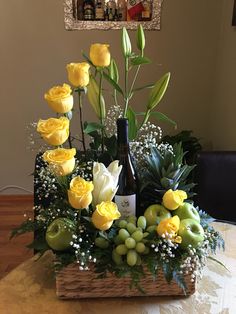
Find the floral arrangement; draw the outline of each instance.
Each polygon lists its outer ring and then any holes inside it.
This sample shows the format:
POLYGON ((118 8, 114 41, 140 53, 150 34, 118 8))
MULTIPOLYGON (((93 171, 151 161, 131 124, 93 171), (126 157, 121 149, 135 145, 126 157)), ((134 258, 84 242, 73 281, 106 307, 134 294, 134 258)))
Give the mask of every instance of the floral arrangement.
POLYGON ((210 254, 215 252, 217 247, 223 247, 224 243, 220 235, 209 224, 213 219, 191 202, 193 183, 186 182, 194 166, 185 165, 182 144, 171 145, 161 143, 162 132, 160 128, 148 120, 152 117, 175 124, 167 116, 155 109, 164 95, 168 85, 170 74, 166 74, 156 82, 139 87, 135 86, 138 74, 142 66, 151 62, 144 54, 145 44, 145 36, 141 24, 136 32, 136 43, 138 54, 133 51, 128 33, 124 27, 122 31, 122 52, 124 59, 124 88, 120 87, 118 66, 112 58, 107 44, 91 44, 89 57, 84 53, 85 62, 67 64, 68 80, 73 87, 65 83, 61 86, 52 87, 45 95, 45 100, 57 116, 44 120, 40 119, 37 124, 37 131, 46 143, 54 148, 45 150, 37 156, 35 172, 35 220, 28 219, 12 232, 12 236, 34 231, 35 239, 29 246, 41 254, 50 249, 56 254, 56 271, 73 262, 78 263, 80 270, 88 271, 92 263, 99 277, 104 277, 109 271, 119 277, 129 275, 133 284, 138 287, 139 280, 145 275, 144 266, 155 277, 161 268, 168 283, 173 279, 184 289, 186 288, 184 278, 185 274, 191 273, 192 282, 200 274, 210 254), (140 206, 143 212, 141 216, 122 217, 118 207, 113 201, 118 185, 118 179, 122 167, 116 159, 116 120, 120 117, 126 117, 129 122, 129 132, 130 146, 140 183, 140 206), (131 105, 133 94, 149 88, 150 92, 144 112, 137 113, 131 105), (76 93, 78 97, 78 109, 81 132, 80 139, 72 135, 70 129, 71 120, 76 112, 74 101, 76 93), (97 122, 83 122, 82 102, 86 98, 92 106, 97 117, 97 122), (106 110, 104 80, 111 88, 113 106, 106 110), (85 140, 90 137, 89 148, 85 140), (132 80, 129 78, 133 70, 132 80))

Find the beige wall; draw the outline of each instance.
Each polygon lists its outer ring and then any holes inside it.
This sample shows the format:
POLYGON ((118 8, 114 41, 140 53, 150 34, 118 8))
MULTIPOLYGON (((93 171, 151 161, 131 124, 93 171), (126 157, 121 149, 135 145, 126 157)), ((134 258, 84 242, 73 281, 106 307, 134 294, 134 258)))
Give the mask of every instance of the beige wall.
MULTIPOLYGON (((178 130, 187 129, 193 129, 195 135, 202 138, 203 143, 209 147, 212 143, 216 148, 235 149, 234 126, 233 121, 235 93, 233 75, 235 71, 235 31, 230 25, 232 13, 233 0, 174 0, 165 0, 163 6, 161 31, 151 31, 146 33, 147 41, 146 55, 154 61, 142 74, 142 80, 149 82, 156 80, 168 70, 172 73, 171 83, 165 98, 160 106, 160 110, 178 122, 178 130), (226 128, 227 140, 221 134, 226 128), (225 129, 222 131, 219 127, 220 121, 225 129)), ((120 49, 120 31, 75 31, 69 32, 64 30, 62 0, 35 1, 29 0, 10 0, 0 2, 0 51, 1 55, 0 72, 1 111, 0 120, 1 148, 0 179, 0 188, 7 185, 18 185, 32 191, 32 178, 30 174, 33 170, 35 152, 29 151, 26 127, 30 122, 49 117, 51 113, 43 99, 44 92, 50 87, 56 84, 61 84, 67 80, 65 66, 68 62, 81 60, 81 49, 88 51, 91 43, 96 42, 110 42, 112 53, 119 63, 121 59, 120 49)), ((140 111, 145 103, 145 94, 140 94, 133 106, 140 111)), ((88 120, 94 118, 91 109, 85 105, 84 112, 88 120)), ((165 132, 174 133, 173 129, 165 126, 165 132)), ((16 193, 18 190, 8 190, 7 193, 16 193)), ((131 32, 131 38, 134 39, 135 34, 131 32)))
POLYGON ((220 27, 218 45, 217 53, 218 52, 216 67, 216 75, 215 86, 213 90, 213 98, 210 115, 211 119, 209 138, 212 140, 214 149, 219 150, 236 150, 236 27, 231 27, 233 5, 233 1, 224 0, 223 3, 220 22, 220 27))

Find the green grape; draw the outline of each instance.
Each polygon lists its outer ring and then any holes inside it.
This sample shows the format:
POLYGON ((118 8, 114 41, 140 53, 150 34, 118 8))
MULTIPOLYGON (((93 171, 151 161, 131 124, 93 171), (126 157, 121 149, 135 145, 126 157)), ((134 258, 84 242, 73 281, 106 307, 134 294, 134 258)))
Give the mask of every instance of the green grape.
POLYGON ((126 220, 120 220, 118 224, 119 228, 126 228, 127 222, 126 220))
POLYGON ((126 239, 126 238, 130 237, 130 236, 129 232, 125 229, 124 230, 123 228, 119 230, 119 235, 120 239, 124 242, 126 239))
POLYGON ((146 246, 144 252, 142 253, 146 255, 149 254, 150 250, 150 248, 146 246))
POLYGON ((140 242, 138 243, 137 243, 135 248, 138 253, 143 253, 144 252, 146 247, 144 243, 140 242))
POLYGON ((128 251, 128 248, 123 244, 121 244, 117 246, 116 249, 115 248, 117 254, 122 255, 126 255, 128 251))
POLYGON ((116 265, 121 265, 123 262, 122 256, 117 253, 115 249, 112 251, 112 258, 116 265))
POLYGON ((155 231, 157 226, 156 225, 152 225, 148 227, 147 230, 148 232, 152 232, 155 231))
POLYGON ((114 243, 117 245, 122 244, 124 242, 120 237, 119 235, 116 235, 114 239, 114 243))
POLYGON ((133 232, 131 236, 132 236, 132 237, 136 242, 140 242, 143 238, 143 232, 139 230, 138 230, 134 232, 133 232))
POLYGON ((128 217, 127 220, 129 222, 134 224, 135 225, 136 225, 137 217, 133 215, 132 215, 128 217))
POLYGON ((142 230, 145 230, 147 222, 146 223, 146 218, 144 216, 140 216, 138 219, 137 224, 138 227, 142 228, 142 230))
POLYGON ((129 233, 132 234, 136 229, 136 225, 130 222, 129 222, 126 227, 129 233))
POLYGON ((95 244, 97 247, 105 249, 106 248, 109 246, 109 242, 105 239, 101 237, 97 237, 95 240, 95 244))
POLYGON ((127 264, 130 266, 134 266, 136 264, 138 257, 138 255, 136 251, 132 249, 128 251, 127 256, 127 264))
POLYGON ((125 240, 125 244, 128 249, 132 249, 135 248, 136 245, 136 241, 132 238, 130 237, 125 240))

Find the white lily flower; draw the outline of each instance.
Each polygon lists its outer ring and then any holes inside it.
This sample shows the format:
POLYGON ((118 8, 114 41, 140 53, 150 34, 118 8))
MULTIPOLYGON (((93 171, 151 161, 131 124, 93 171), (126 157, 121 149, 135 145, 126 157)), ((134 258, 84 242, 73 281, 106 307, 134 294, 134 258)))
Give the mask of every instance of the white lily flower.
POLYGON ((94 187, 93 194, 93 206, 95 206, 100 203, 104 201, 112 201, 112 200, 116 193, 118 188, 118 181, 122 166, 119 166, 119 161, 115 160, 106 168, 104 164, 98 162, 94 162, 93 167, 93 183, 94 187))

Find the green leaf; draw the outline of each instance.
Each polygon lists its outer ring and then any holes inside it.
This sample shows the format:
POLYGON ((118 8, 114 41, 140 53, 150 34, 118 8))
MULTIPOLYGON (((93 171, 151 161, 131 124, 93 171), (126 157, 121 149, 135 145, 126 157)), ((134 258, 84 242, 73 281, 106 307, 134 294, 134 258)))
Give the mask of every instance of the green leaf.
POLYGON ((126 116, 128 118, 129 124, 129 140, 133 140, 136 137, 138 128, 137 127, 137 121, 135 112, 134 112, 130 106, 129 105, 126 116))
POLYGON ((167 89, 170 78, 170 73, 168 72, 160 79, 156 82, 149 96, 148 105, 147 103, 147 108, 150 110, 154 109, 159 103, 163 97, 167 89))
POLYGON ((152 88, 155 86, 153 85, 155 84, 151 83, 146 85, 133 89, 133 92, 138 91, 140 91, 147 88, 152 88))
POLYGON ((145 36, 143 28, 141 24, 140 23, 137 29, 136 36, 136 42, 137 48, 141 51, 143 51, 145 47, 145 36))
POLYGON ((41 238, 34 239, 33 242, 28 245, 27 244, 27 248, 33 249, 39 251, 44 251, 45 253, 45 251, 50 249, 50 248, 47 243, 45 239, 46 238, 39 237, 41 238))
POLYGON ((172 124, 175 128, 177 125, 177 123, 164 114, 160 112, 155 111, 154 113, 153 110, 150 114, 150 116, 152 116, 156 118, 157 120, 169 123, 172 124))
POLYGON ((99 98, 99 87, 96 81, 92 75, 90 75, 90 79, 89 84, 87 87, 88 93, 87 92, 89 102, 92 106, 96 114, 99 118, 103 117, 105 117, 105 102, 103 97, 101 94, 101 111, 100 113, 99 98))
POLYGON ((165 278, 168 283, 170 283, 171 282, 173 278, 173 274, 171 266, 170 267, 169 263, 166 263, 162 265, 163 273, 165 278))
POLYGON ((149 58, 140 56, 135 56, 134 58, 130 58, 132 59, 130 60, 132 65, 134 66, 138 65, 147 64, 151 63, 151 60, 149 58))
POLYGON ((122 90, 120 86, 115 82, 116 81, 112 79, 107 73, 103 72, 103 75, 106 80, 122 95, 124 95, 122 90))
POLYGON ((87 123, 85 128, 84 129, 84 133, 89 134, 97 130, 99 130, 103 128, 104 127, 100 124, 95 122, 90 122, 92 123, 87 123))
POLYGON ((123 27, 122 30, 122 48, 124 57, 128 57, 130 56, 132 51, 131 42, 127 31, 125 27, 123 27))
POLYGON ((86 54, 82 51, 82 55, 85 59, 87 63, 88 62, 90 65, 94 66, 92 62, 86 54))
POLYGON ((184 280, 184 276, 179 273, 178 271, 174 271, 173 274, 173 278, 178 285, 183 291, 186 296, 187 287, 186 284, 184 280))
POLYGON ((114 59, 112 59, 110 63, 109 70, 109 72, 110 78, 118 84, 119 79, 119 75, 118 68, 114 59))

